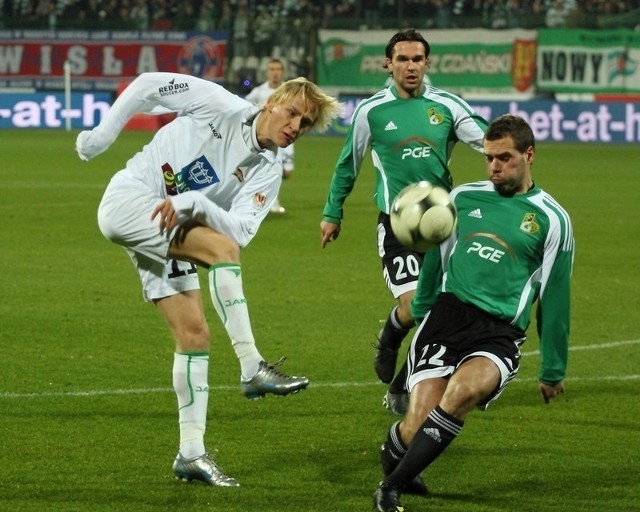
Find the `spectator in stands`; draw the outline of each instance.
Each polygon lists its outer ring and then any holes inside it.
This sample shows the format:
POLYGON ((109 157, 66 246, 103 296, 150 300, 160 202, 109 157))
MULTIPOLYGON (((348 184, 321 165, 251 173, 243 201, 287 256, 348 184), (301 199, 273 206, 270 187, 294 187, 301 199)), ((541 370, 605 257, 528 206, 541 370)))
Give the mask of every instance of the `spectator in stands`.
POLYGON ((323 6, 321 26, 321 28, 326 29, 330 27, 330 25, 335 17, 335 12, 333 4, 327 1, 323 6))
POLYGON ((117 10, 117 18, 116 25, 117 29, 121 30, 125 30, 134 29, 135 25, 130 17, 130 13, 132 9, 129 0, 120 0, 117 10))
POLYGON ((198 15, 195 22, 195 29, 202 32, 207 32, 215 30, 216 26, 216 6, 213 0, 204 0, 200 5, 198 15))
POLYGON ((502 29, 507 27, 507 8, 505 0, 488 0, 484 3, 483 18, 483 26, 487 28, 496 29, 502 29))
POLYGON ((337 4, 335 8, 336 14, 342 21, 350 21, 349 28, 356 28, 353 23, 355 18, 356 12, 357 7, 354 0, 340 0, 337 4))
MULTIPOLYGON (((86 9, 86 17, 89 28, 93 29, 97 29, 101 18, 100 13, 101 8, 98 0, 87 0, 86 9)), ((147 0, 142 0, 145 5, 147 4, 147 0)))
POLYGON ((230 39, 232 44, 232 49, 233 57, 245 58, 249 56, 250 52, 250 37, 251 19, 248 7, 245 0, 240 0, 234 17, 230 39))
POLYGON ((135 0, 134 4, 131 9, 130 16, 131 21, 133 26, 137 29, 142 30, 148 30, 150 26, 150 21, 149 8, 147 0, 135 0))
POLYGON ((175 30, 182 31, 194 31, 196 20, 196 14, 195 7, 192 1, 188 0, 179 4, 176 15, 173 21, 173 26, 175 30))
POLYGON ((231 32, 233 25, 233 19, 234 17, 233 8, 229 0, 225 0, 222 4, 222 6, 219 18, 217 19, 216 28, 220 30, 226 31, 229 33, 231 32))
POLYGON ((566 26, 566 22, 569 12, 564 0, 555 0, 552 6, 547 10, 545 18, 545 23, 546 27, 551 28, 558 28, 566 26))
POLYGON ((67 20, 74 20, 77 18, 79 10, 81 9, 81 3, 77 0, 66 0, 63 4, 62 10, 60 13, 60 18, 67 20))
POLYGON ((253 36, 253 43, 255 50, 255 55, 259 58, 267 57, 271 54, 273 37, 275 33, 277 20, 276 20, 271 11, 264 6, 261 5, 257 7, 257 14, 252 21, 254 38, 253 36))
MULTIPOLYGON (((527 3, 520 0, 509 0, 507 3, 506 16, 507 24, 507 28, 513 28, 524 27, 524 23, 526 18, 526 8, 524 4, 527 3)), ((527 2, 530 4, 532 2, 527 2)))
POLYGON ((397 23, 399 13, 398 10, 398 6, 396 0, 382 0, 381 9, 381 19, 383 23, 383 26, 395 26, 397 23))
POLYGON ((361 0, 362 14, 364 23, 368 28, 373 29, 380 29, 380 12, 381 0, 361 0))
POLYGON ((173 24, 168 11, 165 5, 164 0, 158 0, 153 9, 152 20, 152 24, 151 28, 154 30, 158 30, 162 31, 169 30, 173 27, 173 24))
POLYGON ((451 28, 452 18, 452 0, 436 0, 437 11, 436 14, 435 28, 444 29, 451 28))

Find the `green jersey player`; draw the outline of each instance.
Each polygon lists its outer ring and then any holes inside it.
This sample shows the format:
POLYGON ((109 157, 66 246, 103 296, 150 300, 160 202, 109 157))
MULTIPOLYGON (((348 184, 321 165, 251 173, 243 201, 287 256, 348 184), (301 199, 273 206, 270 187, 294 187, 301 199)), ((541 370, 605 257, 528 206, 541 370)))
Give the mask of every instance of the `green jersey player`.
MULTIPOLYGON (((343 205, 354 186, 366 153, 370 146, 376 179, 374 199, 379 212, 377 231, 378 251, 382 259, 383 276, 391 293, 398 303, 390 313, 385 325, 379 334, 375 365, 376 372, 381 381, 388 383, 393 380, 399 346, 414 323, 409 306, 416 287, 423 254, 408 249, 397 241, 390 228, 389 208, 398 192, 411 183, 425 180, 449 190, 453 184, 448 165, 455 145, 460 140, 478 151, 482 151, 482 140, 487 123, 459 97, 424 83, 430 49, 429 43, 415 29, 407 29, 394 35, 387 44, 385 64, 392 79, 391 85, 360 103, 353 116, 347 136, 333 175, 321 225, 322 247, 339 236, 343 217, 343 205)), ((387 406, 396 412, 403 413, 406 406, 406 395, 403 391, 404 377, 400 371, 398 378, 394 379, 385 398, 387 406)))
POLYGON ((436 250, 427 252, 413 303, 414 317, 422 319, 409 350, 407 386, 410 392, 409 412, 391 428, 380 455, 385 477, 373 497, 378 511, 400 511, 399 496, 414 479, 441 454, 460 432, 466 417, 474 407, 485 408, 496 399, 518 372, 521 345, 525 342, 533 305, 537 300, 537 326, 540 337, 541 367, 539 375, 539 388, 546 403, 563 391, 567 361, 570 312, 570 283, 574 251, 573 231, 568 214, 553 198, 534 183, 530 173, 535 155, 533 132, 521 117, 505 115, 492 122, 485 135, 484 149, 489 180, 456 187, 452 192, 458 211, 458 225, 455 234, 436 250))

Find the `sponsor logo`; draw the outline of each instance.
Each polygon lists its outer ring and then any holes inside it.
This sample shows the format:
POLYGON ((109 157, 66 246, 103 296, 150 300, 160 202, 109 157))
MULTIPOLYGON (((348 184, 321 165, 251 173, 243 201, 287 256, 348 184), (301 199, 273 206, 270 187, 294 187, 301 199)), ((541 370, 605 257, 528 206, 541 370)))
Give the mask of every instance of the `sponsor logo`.
POLYGON ((498 263, 504 255, 505 251, 500 250, 490 246, 485 246, 478 242, 474 241, 471 245, 467 251, 468 254, 475 252, 482 258, 486 260, 490 261, 494 263, 498 263))
POLYGON ((245 304, 247 303, 246 299, 243 297, 239 298, 226 300, 225 299, 224 304, 227 308, 228 307, 245 304))
POLYGON ((439 429, 435 428, 423 428, 423 432, 427 435, 429 436, 436 441, 436 442, 441 443, 442 440, 439 431, 439 429))
POLYGON ((402 161, 406 158, 413 158, 418 159, 423 158, 427 158, 430 156, 431 148, 430 146, 421 146, 423 147, 411 148, 407 148, 403 149, 402 156, 402 161))
POLYGON ((392 122, 394 121, 388 121, 390 122, 386 125, 384 130, 387 131, 397 130, 397 126, 392 122))
POLYGON ((177 84, 175 78, 169 82, 168 85, 158 88, 158 91, 161 97, 187 92, 189 91, 189 84, 185 82, 182 83, 178 82, 177 84))
POLYGON ((520 225, 520 230, 526 233, 530 234, 534 234, 538 233, 540 228, 538 224, 535 220, 536 214, 534 213, 526 213, 520 225))
POLYGON ((213 134, 216 139, 222 139, 222 137, 220 134, 216 129, 213 124, 214 123, 210 123, 208 124, 213 134))
POLYGON ((177 195, 177 191, 175 181, 175 176, 172 168, 168 163, 164 163, 161 168, 162 168, 163 177, 165 185, 166 193, 170 196, 177 195))
POLYGON ((216 172, 203 154, 193 162, 182 168, 175 176, 177 192, 181 193, 192 190, 198 190, 219 182, 220 180, 216 172))
POLYGON ((468 217, 471 217, 480 219, 482 218, 482 214, 480 208, 479 208, 472 210, 468 215, 468 217))
POLYGON ((398 142, 393 148, 393 152, 403 151, 402 152, 401 160, 408 158, 417 158, 417 159, 430 157, 431 149, 434 145, 431 141, 422 137, 417 136, 415 137, 408 137, 398 142))
POLYGON ((482 232, 468 234, 464 241, 467 241, 473 238, 487 238, 504 249, 504 251, 499 250, 489 246, 485 246, 476 241, 472 242, 472 246, 467 250, 467 253, 474 252, 478 252, 478 254, 482 248, 486 248, 482 253, 481 257, 485 258, 488 254, 490 249, 497 251, 501 253, 500 257, 507 252, 515 260, 516 256, 512 248, 498 236, 492 233, 482 232))

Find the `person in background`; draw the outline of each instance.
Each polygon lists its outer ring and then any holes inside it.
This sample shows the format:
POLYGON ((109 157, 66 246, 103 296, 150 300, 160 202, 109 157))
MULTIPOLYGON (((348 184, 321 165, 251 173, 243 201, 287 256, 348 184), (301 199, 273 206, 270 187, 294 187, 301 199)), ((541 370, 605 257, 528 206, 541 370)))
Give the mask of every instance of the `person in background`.
POLYGON ((279 370, 281 362, 269 364, 257 348, 244 292, 240 252, 253 239, 276 198, 282 181, 282 166, 276 152, 313 129, 323 131, 338 114, 340 104, 303 77, 285 82, 260 109, 213 82, 178 73, 153 72, 140 74, 121 94, 96 128, 78 133, 75 149, 82 160, 89 160, 107 150, 133 115, 159 108, 181 113, 163 128, 112 177, 98 208, 98 225, 104 236, 125 249, 140 276, 144 299, 155 304, 174 337, 173 385, 177 398, 180 446, 172 468, 177 479, 201 481, 213 486, 236 487, 238 482, 224 473, 206 452, 204 437, 207 418, 210 331, 205 317, 196 264, 207 269, 209 290, 214 309, 222 321, 240 364, 240 389, 247 398, 254 399, 270 394, 284 396, 307 388, 308 378, 286 375, 279 370))
MULTIPOLYGON (((267 63, 266 74, 266 81, 255 87, 245 98, 256 106, 263 107, 267 99, 284 81, 284 65, 283 61, 277 58, 273 58, 267 63)), ((294 171, 294 145, 292 144, 279 150, 279 154, 282 158, 283 170, 283 179, 289 179, 294 171)), ((286 209, 281 205, 278 197, 269 211, 279 214, 286 213, 286 209)))
POLYGON ((485 135, 484 150, 488 180, 458 186, 451 193, 458 211, 457 231, 437 249, 426 253, 412 307, 414 317, 420 322, 409 351, 409 374, 410 406, 404 418, 392 425, 380 452, 384 477, 374 495, 374 505, 379 512, 401 512, 400 496, 406 486, 439 457, 461 432, 468 414, 477 407, 484 411, 502 392, 519 371, 520 349, 524 342, 535 302, 541 355, 539 389, 545 404, 564 391, 570 324, 570 286, 575 244, 569 215, 556 200, 533 182, 531 170, 535 157, 535 140, 530 126, 520 116, 504 115, 491 122, 485 135))

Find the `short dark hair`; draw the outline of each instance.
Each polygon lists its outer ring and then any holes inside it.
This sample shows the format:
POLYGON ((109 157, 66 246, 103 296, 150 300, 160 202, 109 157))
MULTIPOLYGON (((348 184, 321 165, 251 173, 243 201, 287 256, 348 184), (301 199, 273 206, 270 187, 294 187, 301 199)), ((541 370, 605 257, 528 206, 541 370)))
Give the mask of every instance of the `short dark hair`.
POLYGON ((519 116, 509 114, 505 114, 492 121, 488 127, 484 137, 487 140, 492 141, 508 137, 512 137, 515 147, 519 152, 524 153, 530 147, 535 148, 535 140, 532 129, 525 119, 519 116))
POLYGON ((422 35, 414 28, 409 28, 396 33, 389 41, 386 47, 385 52, 386 57, 391 60, 393 55, 394 48, 397 43, 406 41, 413 42, 419 42, 423 44, 425 51, 425 57, 428 57, 430 52, 430 45, 422 35))

